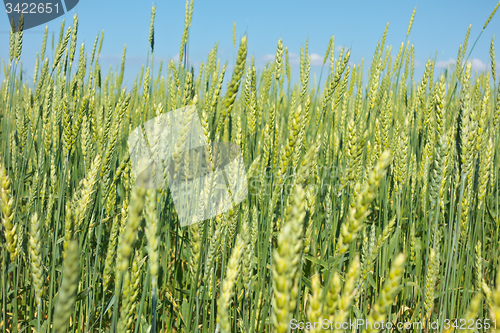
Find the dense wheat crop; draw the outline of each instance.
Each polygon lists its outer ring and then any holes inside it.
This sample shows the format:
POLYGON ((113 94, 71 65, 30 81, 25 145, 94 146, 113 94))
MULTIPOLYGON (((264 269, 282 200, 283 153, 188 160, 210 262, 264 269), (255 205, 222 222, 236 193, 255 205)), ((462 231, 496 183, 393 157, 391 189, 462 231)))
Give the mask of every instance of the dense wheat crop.
MULTIPOLYGON (((165 63, 166 71, 154 67, 154 7, 151 20, 149 60, 130 88, 122 86, 126 47, 120 71, 103 73, 99 59, 103 35, 97 37, 91 49, 77 42, 78 17, 68 28, 63 22, 58 42, 47 51, 47 29, 32 83, 21 76, 22 32, 11 32, 10 59, 4 60, 4 79, 0 91, 0 194, 1 241, 0 332, 283 332, 302 330, 321 332, 318 321, 337 331, 354 331, 343 324, 359 318, 373 323, 411 323, 417 325, 388 331, 459 331, 461 325, 483 331, 500 330, 500 197, 500 86, 496 76, 494 40, 490 48, 491 69, 474 74, 468 57, 470 29, 458 51, 457 64, 436 75, 434 60, 428 59, 422 79, 414 78, 414 48, 409 41, 413 12, 407 34, 396 55, 386 43, 387 27, 373 55, 367 82, 363 77, 363 63, 350 65, 350 50, 344 48, 336 55, 332 36, 324 58, 325 84, 313 84, 308 44, 301 50, 299 83, 292 85, 288 48, 278 39, 275 60, 257 71, 253 57, 247 56, 247 36, 232 39, 238 54, 230 74, 228 62, 220 62, 216 44, 200 68, 192 68, 185 53, 194 2, 186 5, 186 18, 178 62, 165 63), (248 197, 229 211, 202 222, 181 228, 170 189, 154 190, 136 186, 127 145, 129 133, 149 119, 184 106, 196 106, 206 141, 232 142, 241 147, 248 179, 248 197)), ((359 332, 379 331, 370 325, 357 327, 359 332)))

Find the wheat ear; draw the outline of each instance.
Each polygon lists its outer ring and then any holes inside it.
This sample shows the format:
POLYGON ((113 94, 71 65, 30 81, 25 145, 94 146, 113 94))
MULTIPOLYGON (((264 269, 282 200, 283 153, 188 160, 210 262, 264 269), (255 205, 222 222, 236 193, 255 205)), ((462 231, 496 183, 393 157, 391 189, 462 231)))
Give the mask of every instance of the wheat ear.
POLYGON ((65 250, 66 255, 63 264, 63 278, 60 289, 58 293, 58 300, 55 307, 53 326, 54 330, 59 333, 65 331, 69 319, 72 313, 72 309, 76 299, 76 293, 78 288, 79 270, 79 257, 80 253, 79 248, 78 241, 73 240, 68 243, 66 251, 65 250))

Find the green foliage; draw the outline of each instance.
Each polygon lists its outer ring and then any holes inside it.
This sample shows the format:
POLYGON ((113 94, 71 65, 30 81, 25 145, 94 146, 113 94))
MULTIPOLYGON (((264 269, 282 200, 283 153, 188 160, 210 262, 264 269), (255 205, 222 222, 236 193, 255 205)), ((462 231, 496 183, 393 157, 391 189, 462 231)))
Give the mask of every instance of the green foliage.
MULTIPOLYGON (((234 69, 230 76, 217 56, 217 43, 197 75, 185 54, 194 1, 188 2, 179 63, 170 62, 165 78, 147 66, 130 88, 122 86, 125 51, 121 71, 102 74, 99 57, 103 35, 96 37, 89 63, 83 45, 77 63, 73 63, 77 42, 77 18, 66 30, 63 23, 53 60, 45 59, 46 34, 33 82, 23 79, 19 62, 23 33, 12 32, 6 78, 0 87, 0 200, 1 241, 0 332, 124 331, 133 332, 287 332, 290 319, 347 321, 356 319, 413 322, 468 318, 500 319, 500 283, 495 281, 500 255, 499 159, 500 147, 500 88, 487 71, 473 75, 465 54, 470 32, 459 51, 461 62, 434 81, 434 61, 428 60, 423 78, 413 82, 414 52, 406 41, 395 56, 385 44, 386 32, 373 57, 367 84, 362 81, 363 65, 349 65, 351 51, 343 49, 335 59, 332 35, 323 62, 331 62, 323 93, 309 82, 311 60, 307 46, 301 53, 301 76, 298 84, 292 87, 288 49, 279 38, 275 57, 261 72, 247 58, 247 36, 242 36, 234 69), (148 192, 135 186, 127 144, 129 131, 156 116, 185 105, 196 105, 206 140, 232 141, 241 147, 248 176, 248 198, 228 212, 185 229, 180 226, 169 189, 148 192), (222 85, 226 73, 229 83, 224 93, 222 85)), ((148 38, 153 61, 155 7, 148 38)), ((494 60, 493 40, 490 49, 494 60)))

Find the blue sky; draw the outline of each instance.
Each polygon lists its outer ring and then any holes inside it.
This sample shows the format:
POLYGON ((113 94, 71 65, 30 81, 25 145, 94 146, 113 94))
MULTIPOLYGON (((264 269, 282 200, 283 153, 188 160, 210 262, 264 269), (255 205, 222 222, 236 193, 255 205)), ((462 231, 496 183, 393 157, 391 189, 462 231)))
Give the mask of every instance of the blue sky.
MULTIPOLYGON (((309 51, 312 57, 312 70, 319 75, 323 58, 331 35, 335 36, 336 55, 341 45, 352 48, 351 63, 358 63, 365 57, 365 68, 369 65, 377 43, 381 39, 386 23, 390 23, 386 44, 394 46, 392 52, 395 58, 400 44, 405 40, 408 23, 414 6, 417 10, 409 40, 415 47, 416 64, 415 75, 420 76, 427 58, 437 56, 438 68, 452 62, 456 57, 459 46, 463 41, 468 25, 472 25, 469 47, 473 43, 496 4, 497 0, 467 1, 322 1, 307 2, 292 0, 267 0, 239 1, 215 0, 209 1, 197 0, 194 4, 194 11, 189 43, 189 57, 191 62, 197 66, 206 59, 214 44, 219 41, 219 58, 233 63, 237 51, 232 44, 232 28, 235 21, 238 39, 246 32, 248 36, 248 54, 256 56, 256 65, 261 68, 273 57, 278 39, 283 36, 284 45, 288 47, 292 62, 294 79, 298 77, 298 54, 309 36, 309 51)), ((125 83, 130 87, 136 75, 147 58, 149 23, 152 4, 156 3, 157 9, 155 27, 155 60, 175 58, 178 53, 184 22, 185 1, 179 0, 174 1, 110 0, 80 0, 79 4, 68 14, 48 23, 49 31, 54 33, 57 42, 61 22, 65 17, 67 27, 72 21, 72 12, 79 14, 78 43, 85 42, 89 53, 96 36, 104 29, 104 40, 101 56, 101 63, 105 73, 111 65, 116 69, 120 63, 123 46, 127 44, 125 83)), ((492 36, 500 30, 500 15, 499 11, 483 33, 472 54, 475 69, 489 68, 489 46, 492 36)), ((32 77, 36 52, 41 48, 44 26, 39 26, 25 32, 22 61, 27 70, 28 77, 32 77)), ((8 58, 8 33, 9 27, 7 15, 0 16, 0 59, 8 58)), ((497 41, 497 54, 500 49, 498 36, 497 41)))

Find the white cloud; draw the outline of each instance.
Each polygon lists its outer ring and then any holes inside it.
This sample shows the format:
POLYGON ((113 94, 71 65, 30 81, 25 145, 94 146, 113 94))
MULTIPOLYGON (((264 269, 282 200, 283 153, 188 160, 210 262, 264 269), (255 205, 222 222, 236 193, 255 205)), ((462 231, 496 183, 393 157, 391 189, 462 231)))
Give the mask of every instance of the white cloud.
POLYGON ((312 53, 311 55, 310 53, 311 62, 311 66, 319 66, 323 65, 323 63, 324 57, 316 53, 312 53))
MULTIPOLYGON (((488 64, 476 58, 471 59, 473 60, 468 60, 471 62, 473 71, 479 71, 479 72, 489 69, 488 64)), ((456 60, 452 58, 449 59, 444 61, 437 61, 435 65, 435 68, 439 68, 440 69, 445 68, 449 66, 455 66, 456 62, 456 60)))
MULTIPOLYGON (((122 55, 116 54, 104 54, 99 57, 100 60, 108 65, 109 64, 113 66, 119 66, 121 63, 122 55)), ((125 63, 125 67, 132 65, 133 66, 140 66, 148 62, 148 58, 145 56, 126 56, 125 63)), ((164 56, 156 56, 154 60, 155 63, 159 64, 163 60, 165 64, 172 58, 164 56)), ((173 59, 177 62, 179 57, 178 53, 173 59)))
MULTIPOLYGON (((269 62, 274 62, 275 56, 275 54, 266 54, 256 59, 256 67, 261 68, 262 68, 269 62)), ((300 58, 297 54, 290 52, 289 55, 290 66, 296 65, 300 63, 300 58)))
POLYGON ((336 51, 334 52, 340 52, 343 46, 345 49, 345 46, 340 45, 336 45, 338 46, 335 46, 334 50, 336 51))
MULTIPOLYGON (((266 54, 256 59, 256 66, 263 67, 269 62, 275 60, 275 54, 266 54)), ((317 53, 311 53, 309 54, 311 61, 311 67, 318 66, 323 66, 324 56, 317 53)), ((295 66, 300 64, 300 55, 296 53, 289 52, 289 61, 291 66, 295 66)), ((335 47, 336 50, 340 51, 341 47, 335 47)), ((329 64, 329 56, 325 64, 329 64)), ((336 55, 338 58, 338 51, 336 55)))
POLYGON ((300 58, 299 54, 298 54, 291 52, 289 54, 289 60, 291 65, 295 65, 300 64, 300 58))
POLYGON ((447 68, 449 66, 454 66, 456 62, 456 60, 452 58, 449 59, 444 61, 437 61, 435 64, 435 68, 447 68))
POLYGON ((267 54, 263 56, 260 58, 260 62, 261 61, 265 63, 269 62, 270 61, 274 61, 275 55, 271 54, 267 54))
POLYGON ((472 61, 472 70, 475 71, 483 71, 487 69, 487 65, 480 60, 476 58, 473 58, 472 61))
MULTIPOLYGON (((258 69, 262 69, 270 62, 274 62, 275 55, 273 54, 265 54, 265 55, 258 57, 256 57, 255 62, 255 67, 258 69)), ((248 64, 249 63, 251 63, 251 57, 247 59, 248 64)), ((228 69, 227 67, 226 71, 228 69)))

